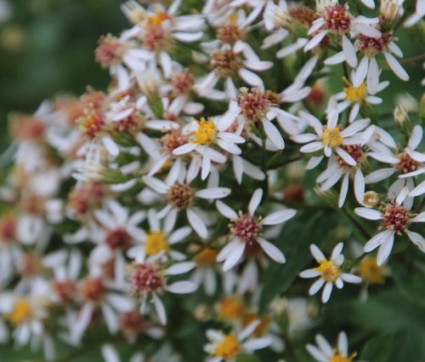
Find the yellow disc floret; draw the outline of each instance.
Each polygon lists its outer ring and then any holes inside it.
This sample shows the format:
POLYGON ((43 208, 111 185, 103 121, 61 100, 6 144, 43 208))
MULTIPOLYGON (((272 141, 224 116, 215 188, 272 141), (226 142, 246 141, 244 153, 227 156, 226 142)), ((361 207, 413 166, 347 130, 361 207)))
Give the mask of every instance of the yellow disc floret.
POLYGON ((337 279, 341 272, 340 267, 338 266, 332 261, 326 259, 322 260, 319 266, 313 269, 321 273, 322 278, 329 282, 333 282, 337 279))
POLYGON ((149 25, 153 25, 156 26, 160 25, 165 21, 171 19, 171 17, 168 13, 159 11, 156 14, 150 17, 149 18, 149 25))
POLYGON ((360 103, 365 100, 367 96, 367 92, 366 83, 364 82, 359 86, 358 87, 354 87, 351 83, 346 80, 344 80, 347 86, 344 90, 347 100, 352 101, 350 102, 360 103))
POLYGON ((203 267, 211 266, 216 264, 216 260, 218 253, 218 251, 214 249, 210 248, 204 248, 203 250, 196 255, 194 259, 198 266, 203 267))
POLYGON ((244 305, 242 300, 237 296, 230 296, 221 300, 220 300, 218 308, 218 318, 226 320, 238 320, 243 316, 244 312, 244 305))
POLYGON ((191 141, 199 145, 209 145, 215 142, 217 133, 217 127, 212 118, 207 119, 201 118, 198 124, 198 130, 191 132, 193 137, 191 141))
POLYGON ((214 351, 214 356, 224 358, 224 359, 236 357, 239 352, 241 348, 238 339, 233 335, 227 335, 217 346, 214 351))
POLYGON ((10 320, 13 324, 17 325, 27 321, 31 319, 33 312, 30 302, 26 299, 22 299, 17 302, 13 311, 6 316, 8 320, 10 320))
POLYGON ((387 270, 385 266, 378 266, 376 257, 366 257, 361 261, 359 272, 362 279, 372 284, 385 284, 385 278, 387 270))
POLYGON ((155 232, 150 232, 147 237, 146 244, 146 254, 149 255, 155 255, 163 251, 168 251, 169 249, 169 245, 167 241, 166 237, 163 232, 157 231, 153 231, 155 232))
POLYGON ((332 129, 326 128, 325 128, 323 132, 322 141, 325 145, 330 147, 333 148, 340 146, 343 142, 344 139, 341 135, 341 131, 339 127, 337 127, 332 129))
POLYGON ((353 353, 349 356, 345 357, 336 352, 336 354, 335 354, 331 357, 330 362, 352 362, 353 360, 357 355, 357 353, 353 353))

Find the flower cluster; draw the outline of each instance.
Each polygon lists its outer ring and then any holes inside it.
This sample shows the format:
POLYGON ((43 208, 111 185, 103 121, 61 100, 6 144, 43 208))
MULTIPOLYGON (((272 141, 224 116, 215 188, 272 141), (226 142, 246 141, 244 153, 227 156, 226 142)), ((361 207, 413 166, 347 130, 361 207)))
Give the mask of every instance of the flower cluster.
MULTIPOLYGON (((56 347, 59 342, 76 349, 95 340, 105 361, 118 361, 122 342, 132 346, 133 361, 231 361, 241 361, 248 355, 265 353, 265 360, 287 359, 294 362, 294 345, 327 323, 321 316, 322 304, 330 301, 333 287, 340 289, 349 282, 347 290, 335 292, 333 298, 346 302, 368 299, 367 287, 382 288, 391 271, 386 262, 423 264, 425 251, 424 206, 425 150, 422 146, 425 99, 421 101, 418 114, 401 102, 392 112, 382 111, 387 89, 394 91, 410 78, 407 65, 420 58, 404 59, 397 33, 423 25, 424 1, 391 0, 351 2, 326 0, 299 2, 263 0, 196 1, 140 2, 129 0, 121 7, 131 26, 117 36, 109 34, 100 38, 94 57, 112 78, 107 92, 90 88, 79 97, 63 96, 42 104, 33 115, 11 114, 11 147, 1 160, 7 167, 0 191, 0 341, 41 348, 47 360, 55 360, 62 352, 56 347), (323 288, 321 300, 311 297, 323 288), (302 278, 318 278, 312 285, 302 278), (317 264, 313 266, 308 247, 317 264)), ((306 344, 307 352, 319 362, 352 362, 358 354, 348 352, 346 333, 341 332, 335 349, 318 333, 315 345, 306 344)))

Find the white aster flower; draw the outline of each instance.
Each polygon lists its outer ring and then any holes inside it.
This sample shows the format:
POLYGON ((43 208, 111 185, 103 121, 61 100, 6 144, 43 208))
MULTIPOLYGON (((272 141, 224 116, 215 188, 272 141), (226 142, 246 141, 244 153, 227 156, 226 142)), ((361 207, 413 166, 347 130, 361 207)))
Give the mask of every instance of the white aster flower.
POLYGON ((159 319, 162 324, 166 324, 167 321, 165 308, 159 296, 165 292, 177 294, 185 294, 194 292, 197 288, 196 284, 190 281, 183 280, 168 284, 168 280, 169 276, 184 274, 196 267, 196 263, 192 262, 183 262, 174 264, 167 268, 157 263, 144 262, 140 264, 133 264, 133 270, 130 276, 133 292, 141 298, 141 303, 140 310, 142 314, 146 314, 147 310, 147 304, 148 298, 151 298, 155 309, 159 319))
POLYGON ((207 238, 208 232, 206 224, 199 209, 194 206, 197 198, 207 200, 215 200, 223 198, 229 195, 231 191, 229 188, 219 187, 214 187, 197 190, 193 188, 190 184, 196 176, 197 171, 189 168, 185 178, 184 170, 178 169, 175 163, 165 181, 160 180, 146 175, 143 179, 147 186, 160 195, 164 195, 167 206, 159 212, 161 218, 171 213, 171 219, 176 218, 179 211, 185 212, 190 225, 197 234, 202 238, 207 238))
POLYGON ((258 320, 250 324, 238 334, 233 333, 225 334, 221 331, 211 329, 207 330, 206 335, 210 342, 204 347, 205 351, 212 356, 206 360, 209 362, 235 362, 238 356, 243 353, 253 354, 257 350, 265 348, 271 345, 272 341, 271 337, 249 338, 253 333, 260 323, 258 320))
POLYGON ((210 45, 208 50, 211 54, 210 61, 213 71, 200 80, 195 86, 195 88, 199 95, 211 99, 233 99, 237 97, 237 89, 234 83, 233 79, 238 76, 250 86, 264 89, 264 82, 255 72, 268 70, 273 66, 273 62, 260 60, 258 56, 252 48, 243 43, 236 42, 233 46, 227 44, 220 46, 219 42, 210 45), (215 88, 220 79, 224 79, 225 83, 224 86, 225 90, 224 95, 221 91, 217 91, 215 88))
POLYGON ((328 157, 335 153, 346 163, 352 166, 356 166, 356 161, 344 150, 344 146, 356 144, 364 144, 364 140, 362 131, 369 125, 370 119, 363 119, 352 122, 346 129, 342 125, 338 125, 338 110, 335 98, 330 99, 327 111, 327 124, 323 125, 315 116, 303 111, 300 112, 300 117, 308 123, 315 130, 316 134, 310 133, 299 134, 291 137, 295 142, 307 144, 301 147, 300 151, 304 153, 312 153, 323 150, 324 156, 314 156, 310 160, 307 166, 309 168, 313 168, 320 163, 325 156, 328 157))
POLYGON ((319 18, 315 20, 309 30, 309 34, 315 34, 311 40, 305 45, 304 50, 308 51, 316 47, 325 37, 329 33, 341 37, 342 51, 333 56, 327 60, 327 64, 334 64, 346 61, 351 67, 355 67, 357 64, 356 50, 348 36, 354 36, 358 34, 363 34, 372 37, 378 37, 382 34, 371 25, 376 21, 363 17, 353 17, 348 10, 348 6, 339 5, 337 1, 331 0, 317 0, 316 9, 320 16, 319 18))
POLYGON ((201 177, 204 181, 210 172, 212 162, 225 163, 227 159, 225 155, 216 150, 217 146, 226 152, 233 154, 241 154, 241 149, 237 146, 246 140, 237 133, 229 132, 228 129, 231 124, 229 121, 230 116, 226 114, 221 117, 214 117, 206 119, 202 118, 198 121, 194 120, 183 128, 183 134, 188 136, 188 142, 173 150, 173 155, 184 155, 195 151, 202 157, 202 166, 201 177))
POLYGON ((342 265, 344 261, 344 257, 342 253, 343 243, 341 242, 336 245, 333 250, 329 261, 315 244, 310 245, 310 250, 313 256, 319 264, 319 266, 314 268, 305 270, 300 273, 300 277, 305 278, 314 278, 319 277, 319 279, 313 283, 309 290, 309 295, 314 295, 324 286, 322 294, 322 302, 325 303, 329 301, 334 285, 339 289, 343 289, 344 282, 351 283, 361 283, 361 278, 350 273, 343 272, 342 265))
POLYGON ((410 231, 408 228, 412 223, 420 223, 425 222, 425 211, 418 214, 411 213, 407 207, 403 204, 410 190, 405 186, 396 199, 383 205, 380 210, 362 207, 354 209, 356 214, 368 220, 381 221, 381 228, 385 229, 370 239, 364 246, 364 252, 370 252, 379 247, 377 258, 378 265, 384 264, 390 255, 393 247, 395 236, 401 236, 404 232, 412 242, 423 252, 425 252, 425 238, 417 232, 410 231))
POLYGON ((185 254, 171 249, 174 245, 183 241, 193 230, 187 226, 174 230, 177 219, 173 216, 176 214, 169 213, 163 220, 162 224, 157 212, 151 208, 148 212, 149 231, 147 232, 142 231, 140 241, 128 250, 127 255, 139 263, 143 263, 147 256, 150 261, 161 260, 161 262, 165 262, 168 258, 175 260, 180 261, 186 258, 185 254))
POLYGON ((316 335, 315 339, 316 339, 317 346, 309 344, 306 347, 307 350, 314 359, 318 362, 334 362, 338 361, 345 362, 353 362, 355 357, 358 356, 356 352, 349 354, 348 349, 348 343, 347 336, 345 332, 340 332, 338 336, 338 340, 336 348, 333 348, 321 334, 316 335))
POLYGON ((271 259, 279 263, 285 263, 285 258, 282 252, 273 244, 263 238, 262 233, 263 226, 274 225, 278 225, 283 223, 295 216, 296 211, 292 209, 281 209, 270 214, 264 218, 254 216, 255 212, 260 204, 263 194, 262 189, 257 189, 252 196, 248 206, 248 213, 243 214, 242 210, 238 213, 221 201, 217 201, 216 205, 221 214, 231 220, 229 225, 232 236, 229 243, 222 249, 217 257, 218 262, 224 262, 223 270, 227 271, 236 265, 247 249, 259 246, 271 259))

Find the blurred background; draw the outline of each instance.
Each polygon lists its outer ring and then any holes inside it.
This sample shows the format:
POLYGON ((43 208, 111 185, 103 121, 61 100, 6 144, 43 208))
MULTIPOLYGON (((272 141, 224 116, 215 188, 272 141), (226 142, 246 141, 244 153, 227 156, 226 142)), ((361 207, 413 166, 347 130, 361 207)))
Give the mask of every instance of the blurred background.
POLYGON ((99 36, 108 33, 118 33, 128 24, 120 9, 121 0, 0 0, 0 150, 4 150, 7 136, 7 116, 10 111, 33 112, 42 100, 53 97, 59 93, 68 93, 77 95, 83 92, 88 84, 96 88, 105 88, 109 79, 108 72, 102 69, 94 60, 94 52, 99 36))

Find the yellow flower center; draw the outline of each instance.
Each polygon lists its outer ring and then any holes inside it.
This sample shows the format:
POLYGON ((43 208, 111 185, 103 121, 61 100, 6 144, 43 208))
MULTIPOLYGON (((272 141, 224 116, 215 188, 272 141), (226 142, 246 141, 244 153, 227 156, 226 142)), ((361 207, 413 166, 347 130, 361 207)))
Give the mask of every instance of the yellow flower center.
POLYGON ((149 24, 155 26, 161 25, 164 21, 171 19, 171 16, 165 12, 158 11, 157 13, 149 18, 149 24))
POLYGON ((360 269, 359 271, 361 278, 370 283, 375 284, 381 284, 385 283, 385 277, 386 267, 378 265, 376 257, 367 257, 362 260, 360 265, 360 269))
POLYGON ((205 248, 195 256, 194 260, 199 266, 204 267, 214 265, 216 264, 216 260, 218 253, 215 249, 209 248, 205 248))
POLYGON ((20 299, 16 304, 14 309, 11 313, 6 316, 13 324, 17 325, 24 322, 29 320, 32 316, 33 313, 32 308, 29 301, 25 299, 20 299))
POLYGON ((244 310, 244 306, 242 301, 239 297, 235 296, 230 296, 230 297, 223 299, 219 302, 218 315, 219 319, 232 320, 237 320, 243 316, 244 310))
POLYGON ((199 145, 209 145, 215 142, 217 131, 217 127, 215 123, 214 124, 213 119, 209 119, 207 120, 203 118, 198 122, 198 129, 192 133, 193 137, 191 141, 199 145))
POLYGON ((352 102, 359 103, 365 100, 367 93, 366 83, 364 82, 359 86, 358 87, 354 87, 351 83, 346 80, 345 81, 347 86, 344 90, 347 100, 351 101, 352 102))
POLYGON ((344 357, 338 353, 332 356, 330 362, 352 362, 353 360, 357 355, 357 353, 353 353, 349 356, 348 357, 344 357))
POLYGON ((321 273, 323 279, 324 279, 329 282, 334 282, 337 278, 339 275, 341 271, 339 266, 338 266, 332 261, 325 259, 319 263, 321 264, 317 267, 313 269, 321 273))
POLYGON ((341 145, 343 141, 343 137, 341 135, 341 131, 339 127, 337 127, 332 129, 326 128, 325 128, 323 133, 322 140, 325 145, 330 147, 333 148, 337 147, 341 145))
POLYGON ((228 335, 219 343, 214 351, 214 356, 224 358, 232 358, 236 357, 240 350, 241 349, 239 343, 238 339, 234 336, 232 335, 228 335))
POLYGON ((152 232, 148 234, 146 244, 146 254, 149 255, 155 255, 163 251, 168 251, 170 247, 167 241, 166 237, 163 232, 152 232))

